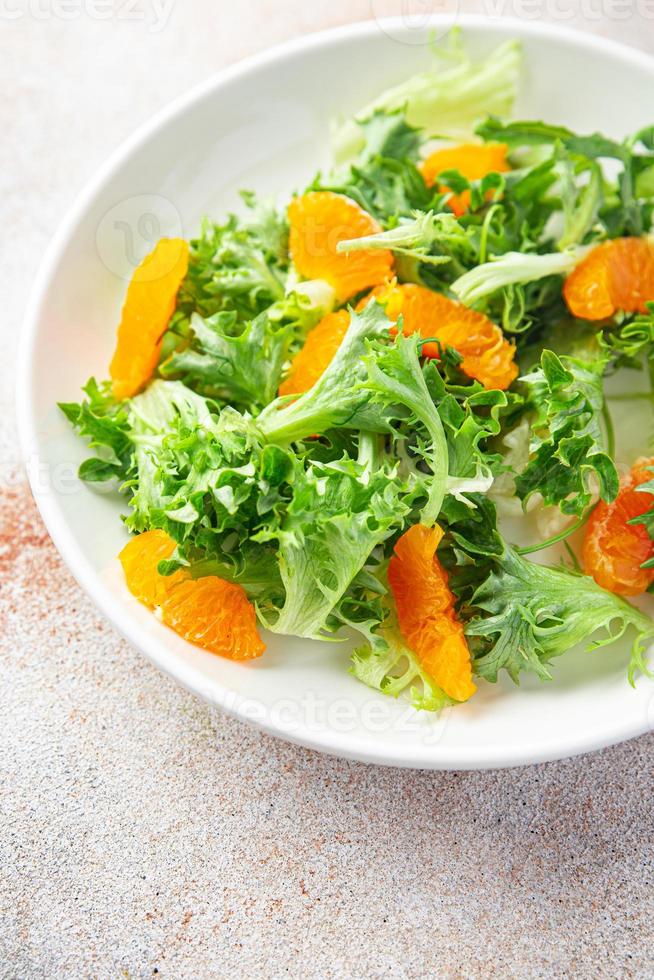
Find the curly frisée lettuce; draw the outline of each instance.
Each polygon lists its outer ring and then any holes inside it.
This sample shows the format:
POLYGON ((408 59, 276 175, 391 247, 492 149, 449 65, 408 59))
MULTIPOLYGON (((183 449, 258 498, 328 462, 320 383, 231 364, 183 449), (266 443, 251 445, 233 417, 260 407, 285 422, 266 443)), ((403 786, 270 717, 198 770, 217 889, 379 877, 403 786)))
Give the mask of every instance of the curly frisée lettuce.
POLYGON ((416 710, 438 711, 455 703, 439 688, 422 668, 418 659, 403 640, 396 626, 385 625, 384 629, 375 637, 374 643, 358 648, 352 653, 350 671, 356 678, 371 688, 392 697, 408 696, 411 703, 416 710))
POLYGON ((596 487, 600 497, 610 503, 618 494, 619 482, 615 463, 606 449, 601 423, 604 400, 602 380, 606 365, 605 359, 586 362, 570 357, 559 358, 553 351, 546 350, 542 353, 540 365, 521 379, 528 392, 528 403, 533 412, 531 423, 532 433, 529 462, 515 480, 517 496, 525 502, 537 491, 545 503, 558 505, 563 513, 581 516, 591 500, 596 487))
MULTIPOLYGON (((395 469, 387 468, 373 453, 364 463, 343 460, 332 463, 311 465, 294 484, 293 498, 279 527, 260 532, 255 539, 259 541, 277 541, 280 572, 285 591, 285 601, 272 618, 266 617, 267 628, 279 633, 316 638, 329 631, 329 617, 373 551, 402 526, 409 511, 407 488, 396 477, 395 469)), ((361 435, 362 444, 372 437, 361 435)))
MULTIPOLYGON (((59 406, 91 450, 78 472, 83 481, 121 495, 126 530, 133 535, 154 530, 166 557, 153 568, 175 582, 214 576, 241 587, 241 608, 271 632, 323 641, 326 657, 337 641, 353 641, 352 675, 382 695, 406 698, 417 710, 438 711, 453 704, 435 680, 448 687, 451 671, 491 683, 505 670, 516 682, 524 671, 549 680, 551 662, 583 639, 608 644, 630 630, 634 637, 628 677, 647 671, 645 648, 654 638, 654 623, 644 612, 566 565, 551 546, 564 541, 572 568, 587 554, 580 539, 593 506, 617 508, 621 472, 634 460, 639 408, 652 398, 642 390, 654 376, 654 287, 636 270, 636 300, 603 321, 571 315, 566 296, 598 244, 650 233, 654 217, 654 131, 648 128, 620 141, 538 121, 506 121, 519 84, 520 46, 510 40, 478 61, 466 54, 455 31, 450 47, 434 53, 434 65, 390 88, 334 132, 335 165, 310 178, 294 195, 329 202, 329 215, 367 212, 360 227, 321 227, 319 252, 293 218, 293 209, 244 192, 241 213, 205 222, 189 247, 189 265, 165 333, 142 358, 148 308, 137 310, 127 348, 154 368, 133 398, 116 399, 111 384, 90 379, 80 400, 59 406), (493 143, 507 165, 472 178, 454 168, 424 179, 434 140, 466 140, 465 152, 451 159, 474 159, 475 141, 493 143), (391 591, 388 572, 403 538, 432 542, 431 550, 404 553, 402 594, 391 591), (630 440, 615 439, 610 415, 614 397, 633 403, 630 440), (532 543, 534 514, 569 522, 560 532, 532 543), (353 269, 362 288, 342 303, 334 270, 353 269), (451 320, 439 323, 441 303, 410 303, 430 290, 448 297, 451 320), (310 380, 285 396, 300 351, 310 380), (496 389, 507 349, 521 374, 496 389), (457 637, 455 657, 445 642, 444 609, 457 637), (407 632, 402 617, 415 599, 417 628, 407 632), (550 564, 536 564, 523 556, 540 549, 550 564), (494 498, 512 519, 498 526, 494 498), (613 376, 627 380, 622 395, 614 392, 613 376), (402 312, 392 306, 393 292, 402 294, 402 312)), ((642 565, 654 564, 654 520, 651 509, 618 529, 622 537, 637 533, 642 565)), ((647 260, 647 240, 637 248, 647 260)))
POLYGON ((645 644, 654 638, 654 624, 650 618, 619 597, 602 589, 590 578, 565 570, 538 565, 521 557, 512 548, 507 548, 503 555, 494 561, 491 572, 475 591, 470 601, 470 609, 477 613, 467 623, 466 634, 479 642, 474 661, 476 674, 486 680, 495 681, 501 669, 505 669, 516 683, 522 671, 533 672, 543 679, 550 679, 549 662, 579 643, 589 640, 591 650, 615 641, 631 626, 635 632, 628 675, 632 681, 637 670, 647 672, 645 661, 645 644), (599 639, 590 639, 598 633, 599 639))
POLYGON ((205 319, 195 312, 191 315, 190 326, 193 338, 189 346, 174 352, 159 368, 164 377, 178 378, 198 391, 234 405, 250 409, 265 405, 274 398, 280 381, 284 362, 287 358, 292 333, 290 325, 280 325, 271 320, 268 313, 264 311, 244 324, 239 324, 236 312, 219 312, 205 319))

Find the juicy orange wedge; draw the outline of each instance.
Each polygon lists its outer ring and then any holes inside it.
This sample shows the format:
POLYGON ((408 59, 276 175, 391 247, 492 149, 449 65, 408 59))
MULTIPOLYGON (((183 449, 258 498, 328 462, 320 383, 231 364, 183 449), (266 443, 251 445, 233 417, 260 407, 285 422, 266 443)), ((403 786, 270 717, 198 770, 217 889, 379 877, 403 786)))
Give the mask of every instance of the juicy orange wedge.
MULTIPOLYGON (((425 338, 436 337, 444 347, 452 346, 463 356, 462 369, 465 374, 483 384, 488 389, 507 389, 519 374, 514 358, 516 347, 505 340, 501 330, 484 315, 429 289, 413 284, 397 284, 392 280, 377 288, 357 304, 357 310, 363 309, 372 296, 383 306, 389 319, 395 322, 402 314, 405 335, 416 333, 425 338)), ((327 315, 307 335, 304 345, 293 360, 288 376, 279 388, 279 395, 299 394, 309 389, 323 373, 336 353, 348 329, 350 317, 345 309, 327 315)), ((423 344, 422 356, 438 358, 440 352, 437 342, 423 344)))
POLYGON ((300 275, 308 279, 324 279, 334 288, 338 301, 343 302, 359 292, 383 282, 390 274, 393 267, 393 255, 387 250, 354 251, 348 254, 336 251, 339 242, 381 232, 381 227, 373 217, 347 196, 327 191, 315 191, 293 199, 288 209, 290 228, 289 249, 294 265, 300 275))
MULTIPOLYGON (((441 173, 451 170, 457 170, 470 181, 479 180, 491 172, 507 172, 510 168, 506 156, 508 149, 507 144, 497 143, 485 143, 483 144, 466 144, 438 149, 423 161, 419 168, 428 187, 432 187, 441 173)), ((470 204, 470 191, 466 190, 459 195, 453 195, 448 201, 448 205, 457 217, 466 212, 470 204)), ((445 186, 438 188, 443 192, 449 189, 445 186)))
POLYGON ((646 468, 654 465, 654 458, 640 458, 634 465, 630 473, 622 479, 619 492, 615 500, 610 505, 601 500, 595 507, 587 524, 582 554, 584 569, 602 587, 614 593, 625 596, 634 596, 644 593, 654 581, 654 568, 641 568, 642 563, 654 556, 654 544, 643 524, 630 525, 628 521, 643 514, 651 508, 654 500, 651 494, 635 489, 641 484, 654 478, 654 474, 646 468))
POLYGON ((188 269, 189 246, 183 239, 169 239, 163 238, 136 268, 128 288, 118 329, 116 346, 109 368, 114 395, 118 399, 128 398, 137 393, 150 379, 159 361, 162 338, 175 308, 177 294, 188 269))
MULTIPOLYGON (((405 335, 416 333, 425 338, 436 337, 444 347, 453 347, 464 357, 461 366, 464 373, 483 384, 487 389, 507 389, 520 372, 514 360, 515 346, 505 340, 501 329, 484 315, 427 288, 414 284, 399 284, 390 283, 376 289, 372 294, 384 306, 389 320, 396 321, 402 315, 405 335)), ((423 356, 439 357, 438 343, 425 343, 422 349, 423 356)))
POLYGON ((436 550, 444 532, 437 526, 431 528, 419 524, 411 527, 397 542, 388 566, 388 580, 395 601, 400 631, 409 648, 415 653, 424 671, 448 696, 458 701, 466 701, 476 690, 472 677, 471 656, 461 624, 456 617, 454 609, 454 598, 449 588, 447 575, 436 556, 436 550))
POLYGON ((175 550, 175 542, 161 530, 143 532, 131 539, 119 555, 129 590, 140 601, 150 608, 159 608, 163 622, 186 640, 212 652, 234 660, 244 660, 259 657, 266 648, 257 632, 255 611, 241 586, 223 580, 215 576, 192 579, 183 568, 170 576, 161 576, 157 569, 159 561, 169 558, 175 550))
POLYGON ((252 659, 261 656, 266 647, 257 633, 255 611, 241 586, 225 581, 213 575, 193 580, 189 579, 176 586, 167 597, 161 607, 163 622, 188 641, 212 652, 234 660, 252 659))
POLYGON ((654 242, 646 238, 626 237, 607 241, 595 247, 576 267, 566 280, 563 292, 568 308, 574 316, 588 320, 600 320, 613 316, 618 310, 626 312, 646 312, 646 303, 654 300, 654 242))
POLYGON ((159 562, 170 558, 176 547, 175 542, 163 530, 150 530, 132 537, 121 551, 119 555, 129 590, 139 601, 150 608, 160 606, 172 588, 181 581, 189 576, 182 568, 169 577, 160 575, 157 568, 159 562))
POLYGON ((280 395, 300 394, 313 386, 326 369, 336 353, 347 331, 350 321, 350 314, 346 309, 326 315, 307 335, 303 346, 293 359, 289 373, 278 389, 280 395))

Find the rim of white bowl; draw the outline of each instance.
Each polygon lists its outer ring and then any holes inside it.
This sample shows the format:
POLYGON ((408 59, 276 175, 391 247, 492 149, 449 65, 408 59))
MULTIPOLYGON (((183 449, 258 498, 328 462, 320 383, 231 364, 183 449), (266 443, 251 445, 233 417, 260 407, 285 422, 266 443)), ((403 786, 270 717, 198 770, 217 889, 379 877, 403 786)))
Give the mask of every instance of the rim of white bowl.
MULTIPOLYGON (((55 495, 40 490, 28 461, 39 460, 32 377, 37 329, 46 292, 56 276, 59 261, 86 209, 100 189, 130 155, 160 129, 211 92, 263 66, 281 62, 294 53, 339 44, 342 39, 365 36, 381 30, 394 36, 410 30, 400 16, 375 20, 365 20, 295 38, 244 59, 220 71, 164 107, 119 145, 79 193, 53 236, 41 262, 26 310, 18 357, 16 409, 19 440, 33 496, 53 542, 79 584, 119 633, 163 671, 185 688, 229 714, 275 736, 334 756, 375 764, 421 769, 483 769, 519 766, 571 757, 621 742, 651 730, 642 717, 608 718, 602 727, 565 740, 556 738, 528 746, 518 743, 502 750, 493 747, 471 746, 379 745, 360 742, 350 734, 326 729, 317 734, 301 727, 288 729, 263 706, 262 716, 253 717, 244 698, 235 699, 232 689, 215 680, 209 693, 203 671, 168 654, 163 644, 128 616, 124 603, 115 597, 91 566, 71 532, 55 495)), ((654 76, 654 58, 628 46, 571 28, 507 18, 490 19, 477 14, 445 14, 433 18, 430 24, 467 27, 492 34, 555 38, 560 43, 579 48, 604 52, 609 58, 638 64, 654 76)))

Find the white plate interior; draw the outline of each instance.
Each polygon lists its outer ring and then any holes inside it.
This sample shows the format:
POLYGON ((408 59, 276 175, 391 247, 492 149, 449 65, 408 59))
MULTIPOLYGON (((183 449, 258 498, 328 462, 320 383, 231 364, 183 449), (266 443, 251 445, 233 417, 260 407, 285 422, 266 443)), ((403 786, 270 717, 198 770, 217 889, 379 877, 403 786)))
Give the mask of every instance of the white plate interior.
MULTIPOLYGON (((253 666, 236 665, 193 648, 162 626, 127 594, 115 556, 127 538, 119 520, 121 503, 78 482, 73 474, 86 452, 54 405, 58 400, 77 400, 81 384, 92 374, 105 377, 125 288, 126 258, 149 250, 148 233, 194 235, 204 214, 219 218, 238 205, 240 187, 284 196, 305 182, 329 157, 328 130, 333 117, 356 110, 376 93, 430 63, 427 44, 401 43, 399 25, 388 32, 371 23, 307 38, 229 70, 164 114, 120 150, 86 192, 52 246, 36 286, 25 329, 19 409, 22 438, 35 495, 53 538, 81 584, 126 637, 180 682, 208 699, 272 732, 327 751, 368 761, 418 767, 470 768, 516 764, 573 754, 639 734, 654 724, 653 689, 645 679, 633 690, 626 682, 627 643, 593 653, 574 652, 554 663, 554 681, 548 685, 527 677, 518 690, 509 680, 482 685, 470 703, 433 718, 368 690, 347 673, 348 653, 344 647, 269 636, 267 654, 253 666), (134 218, 145 213, 155 216, 138 225, 134 218)), ((521 37, 526 61, 516 114, 565 124, 584 133, 598 129, 618 137, 651 122, 652 61, 635 53, 586 38, 519 23, 488 24, 464 18, 466 44, 479 56, 507 37, 521 37)))

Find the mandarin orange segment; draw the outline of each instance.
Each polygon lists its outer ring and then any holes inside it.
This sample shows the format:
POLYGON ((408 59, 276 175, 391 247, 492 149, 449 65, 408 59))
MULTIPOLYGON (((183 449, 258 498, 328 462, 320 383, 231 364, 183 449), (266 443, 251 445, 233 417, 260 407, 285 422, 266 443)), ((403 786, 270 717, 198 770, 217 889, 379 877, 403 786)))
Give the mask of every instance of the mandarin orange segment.
POLYGON ((646 238, 628 237, 607 241, 595 247, 576 267, 566 280, 563 292, 568 308, 573 315, 585 320, 600 320, 613 316, 617 310, 628 312, 646 312, 646 303, 654 300, 654 242, 646 238))
POLYGON ((654 478, 654 473, 649 472, 648 467, 654 465, 654 458, 641 458, 634 465, 630 473, 621 480, 620 490, 615 500, 610 505, 601 500, 595 507, 587 524, 582 554, 584 569, 602 587, 614 593, 625 596, 634 596, 645 592, 654 581, 654 568, 640 568, 641 564, 654 556, 654 545, 644 525, 630 525, 628 521, 643 514, 651 508, 653 501, 652 494, 635 489, 640 485, 654 478))
POLYGON ((327 191, 315 191, 293 199, 288 209, 290 229, 289 247, 292 260, 299 274, 308 279, 325 279, 334 289, 339 302, 343 302, 362 290, 376 286, 389 276, 393 267, 393 256, 389 250, 356 251, 349 253, 340 253, 336 250, 339 242, 378 233, 382 228, 373 217, 347 196, 327 191))
POLYGON ((288 375, 279 388, 279 395, 299 394, 310 389, 327 368, 338 349, 347 331, 350 321, 350 315, 345 309, 326 315, 307 335, 303 346, 293 359, 288 375))
MULTIPOLYGON (((466 144, 438 149, 423 161, 419 168, 428 187, 432 187, 441 173, 451 170, 457 170, 470 181, 479 180, 491 172, 507 172, 510 168, 506 158, 508 148, 506 144, 496 143, 485 143, 483 144, 466 144)), ((470 191, 466 190, 459 195, 452 195, 447 204, 457 217, 467 212, 470 202, 470 191)), ((447 191, 447 187, 442 186, 438 190, 447 191)))
MULTIPOLYGON (((388 318, 395 321, 402 314, 405 335, 417 333, 424 338, 436 337, 444 347, 454 347, 464 358, 461 367, 464 373, 483 384, 487 389, 507 389, 519 374, 515 359, 515 347, 506 340, 500 328, 484 315, 427 288, 409 283, 400 285, 387 284, 376 289, 373 294, 384 307, 388 318)), ((439 357, 438 343, 425 343, 422 349, 423 356, 439 357)))
POLYGON ((171 576, 161 576, 157 570, 158 562, 171 558, 176 546, 176 542, 161 530, 150 530, 132 537, 122 550, 119 555, 129 590, 139 601, 151 608, 160 605, 166 595, 174 585, 186 578, 188 573, 180 569, 171 576))
POLYGON ((261 656, 266 647, 257 633, 255 611, 241 586, 225 581, 213 575, 193 580, 189 579, 178 584, 166 597, 160 607, 163 622, 188 641, 209 651, 234 660, 252 659, 261 656))
POLYGON ((116 346, 109 368, 115 398, 122 399, 130 397, 138 392, 149 380, 158 364, 162 338, 175 308, 177 294, 188 269, 189 246, 183 239, 169 239, 163 238, 136 269, 129 285, 118 328, 116 346))
POLYGON ((471 657, 462 626, 456 617, 454 609, 454 598, 449 588, 447 574, 436 557, 436 550, 444 532, 438 526, 431 528, 419 524, 411 527, 397 542, 388 566, 388 580, 396 605, 399 628, 406 643, 416 655, 424 671, 448 696, 458 701, 466 701, 476 690, 472 677, 471 657))
POLYGON ((150 608, 160 607, 162 621, 186 640, 212 652, 237 661, 259 657, 266 649, 257 632, 255 611, 241 586, 227 582, 215 576, 192 579, 186 570, 181 569, 169 576, 161 576, 157 569, 159 561, 170 558, 176 547, 175 542, 161 530, 152 530, 140 534, 131 539, 119 555, 129 589, 138 600, 150 608))

